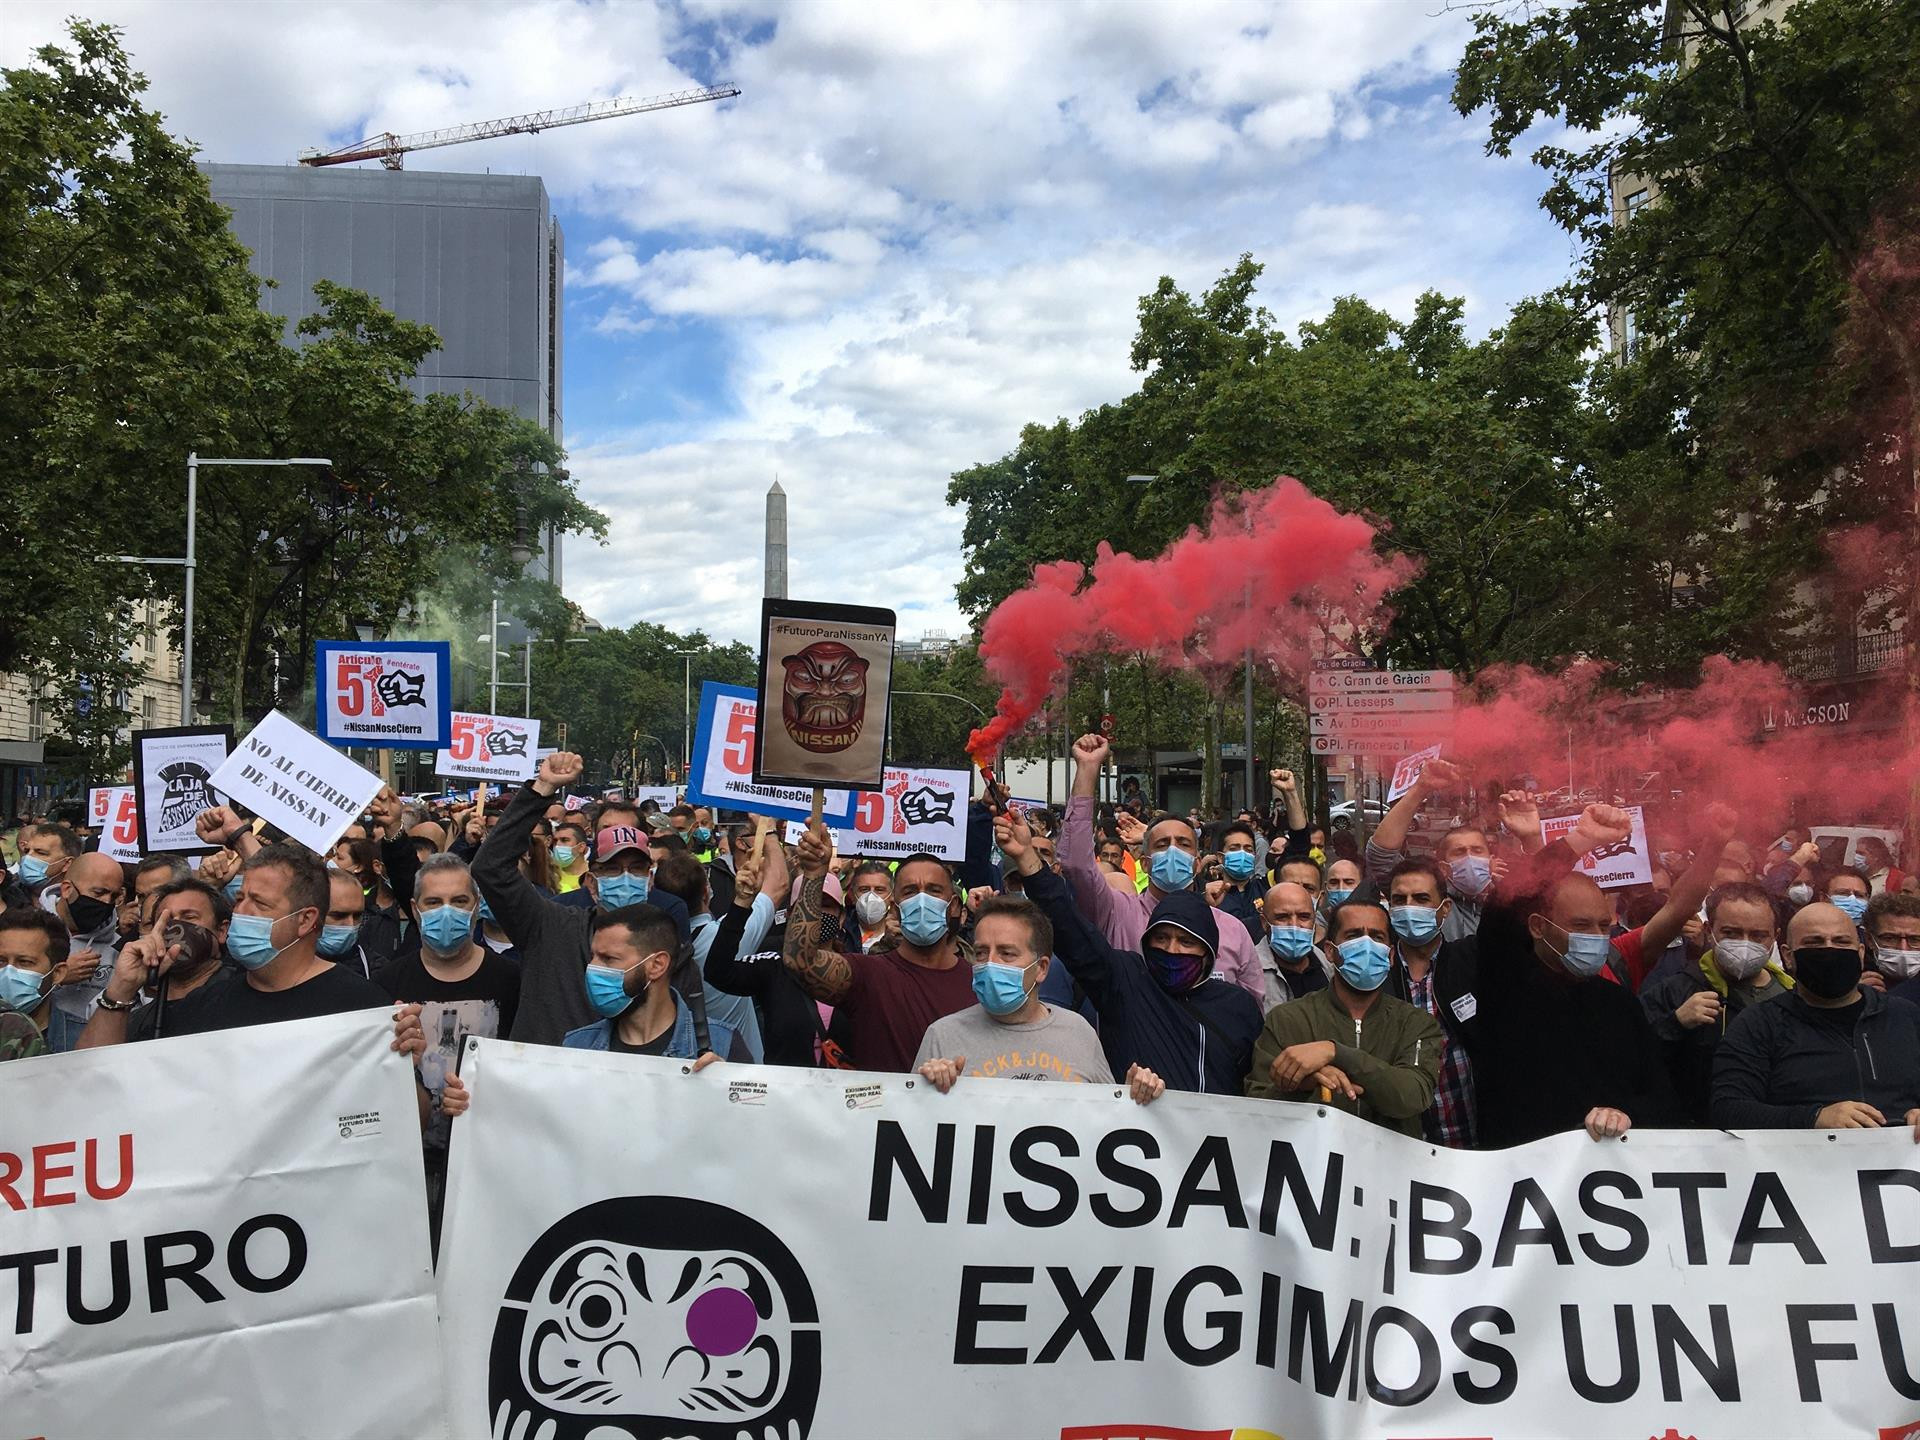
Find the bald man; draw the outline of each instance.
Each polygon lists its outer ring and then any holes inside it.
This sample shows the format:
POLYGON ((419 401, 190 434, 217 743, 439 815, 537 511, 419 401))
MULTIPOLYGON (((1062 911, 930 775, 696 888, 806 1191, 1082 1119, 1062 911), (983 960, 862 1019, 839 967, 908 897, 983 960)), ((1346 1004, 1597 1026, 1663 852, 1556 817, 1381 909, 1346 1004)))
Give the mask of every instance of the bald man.
POLYGON ((62 983, 53 990, 46 1040, 55 1053, 78 1049, 80 1036, 113 969, 118 947, 118 906, 125 891, 125 873, 120 863, 94 851, 75 856, 60 879, 41 893, 40 904, 67 926, 70 938, 69 958, 62 983))
POLYGON ((1920 1007, 1861 983, 1865 955, 1855 924, 1841 909, 1824 901, 1803 907, 1789 922, 1785 946, 1796 984, 1793 992, 1774 1003, 1748 1009, 1730 1025, 1717 1053, 1713 1073, 1712 1124, 1725 1129, 1796 1128, 1847 1129, 1906 1124, 1920 1144, 1920 1007))
POLYGON ((1573 867, 1586 853, 1628 838, 1631 818, 1613 806, 1592 805, 1582 815, 1572 832, 1516 864, 1484 909, 1478 933, 1479 968, 1469 1020, 1477 1017, 1473 1061, 1481 1145, 1499 1149, 1582 1127, 1595 1141, 1617 1138, 1633 1126, 1671 1123, 1674 1104, 1663 1058, 1635 996, 1602 974, 1614 954, 1610 940, 1613 912, 1611 897, 1573 867))
POLYGON ((1259 904, 1268 930, 1256 946, 1265 984, 1263 1012, 1328 987, 1329 979, 1316 942, 1319 938, 1314 895, 1299 883, 1283 882, 1270 886, 1259 904))

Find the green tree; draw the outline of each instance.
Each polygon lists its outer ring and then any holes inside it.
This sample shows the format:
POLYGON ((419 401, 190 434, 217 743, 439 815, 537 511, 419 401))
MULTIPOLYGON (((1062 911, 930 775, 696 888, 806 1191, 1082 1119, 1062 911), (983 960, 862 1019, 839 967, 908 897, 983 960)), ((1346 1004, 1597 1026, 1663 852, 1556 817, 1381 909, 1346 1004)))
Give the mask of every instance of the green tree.
MULTIPOLYGON (((216 714, 241 720, 301 696, 314 638, 352 635, 357 624, 392 634, 440 588, 521 588, 513 551, 536 546, 545 525, 603 534, 604 519, 577 500, 555 442, 532 423, 467 397, 414 398, 407 383, 439 342, 430 328, 398 320, 365 295, 323 284, 318 312, 301 323, 299 350, 281 344, 281 323, 258 307, 258 284, 192 154, 140 100, 145 87, 110 27, 73 21, 68 47, 44 46, 31 65, 0 74, 0 199, 10 243, 0 247, 0 467, 0 541, 12 559, 10 598, 0 626, 0 667, 52 688, 55 727, 86 745, 96 774, 124 761, 122 694, 138 672, 127 659, 138 600, 168 602, 177 643, 180 574, 107 562, 115 554, 176 553, 185 529, 184 464, 187 454, 330 457, 331 470, 203 470, 195 640, 204 700, 216 714)), ((523 595, 524 609, 557 617, 558 595, 523 595)))
MULTIPOLYGON (((1903 0, 1799 0, 1774 21, 1726 0, 1581 0, 1570 5, 1482 13, 1459 67, 1452 99, 1462 114, 1487 113, 1490 152, 1505 155, 1541 120, 1563 120, 1576 139, 1533 151, 1549 180, 1541 205, 1580 245, 1574 301, 1627 316, 1648 342, 1637 350, 1648 376, 1624 381, 1673 435, 1666 466, 1713 485, 1710 523, 1737 517, 1742 544, 1714 547, 1709 594, 1682 622, 1683 634, 1718 625, 1749 637, 1769 622, 1792 624, 1791 582, 1831 564, 1818 541, 1832 523, 1913 513, 1920 500, 1920 316, 1913 284, 1920 152, 1920 11, 1903 0), (1657 198, 1628 217, 1613 210, 1610 178, 1639 177, 1657 187, 1657 198)), ((1892 559, 1918 584, 1911 537, 1892 559)), ((1916 613, 1904 587, 1900 609, 1916 613)))

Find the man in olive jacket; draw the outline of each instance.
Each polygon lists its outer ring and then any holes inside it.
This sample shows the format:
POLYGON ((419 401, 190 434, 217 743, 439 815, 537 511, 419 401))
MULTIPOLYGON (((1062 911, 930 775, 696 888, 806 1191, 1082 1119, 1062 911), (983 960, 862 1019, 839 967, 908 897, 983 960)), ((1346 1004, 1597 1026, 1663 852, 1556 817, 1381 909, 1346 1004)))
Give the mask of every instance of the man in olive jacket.
POLYGON ((1379 904, 1350 902, 1337 907, 1330 918, 1327 942, 1335 968, 1328 987, 1276 1007, 1268 1013, 1245 1085, 1247 1096, 1327 1104, 1417 1139, 1422 1135, 1422 1116, 1432 1102, 1444 1050, 1444 1032, 1431 1014, 1385 992, 1391 961, 1388 915, 1379 904))

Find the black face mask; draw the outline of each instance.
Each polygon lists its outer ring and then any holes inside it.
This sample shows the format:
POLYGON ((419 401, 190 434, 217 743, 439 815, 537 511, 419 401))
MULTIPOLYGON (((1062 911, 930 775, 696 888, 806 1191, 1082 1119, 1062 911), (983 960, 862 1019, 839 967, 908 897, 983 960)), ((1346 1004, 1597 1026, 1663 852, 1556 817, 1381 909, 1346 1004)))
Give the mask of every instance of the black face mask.
POLYGON ((74 929, 75 934, 90 935, 101 929, 114 914, 115 908, 112 903, 83 895, 77 895, 66 903, 74 929))
POLYGON ((1837 1000, 1848 994, 1859 982, 1862 972, 1862 957, 1859 951, 1845 947, 1809 946, 1793 950, 1795 981, 1812 995, 1825 1000, 1837 1000))

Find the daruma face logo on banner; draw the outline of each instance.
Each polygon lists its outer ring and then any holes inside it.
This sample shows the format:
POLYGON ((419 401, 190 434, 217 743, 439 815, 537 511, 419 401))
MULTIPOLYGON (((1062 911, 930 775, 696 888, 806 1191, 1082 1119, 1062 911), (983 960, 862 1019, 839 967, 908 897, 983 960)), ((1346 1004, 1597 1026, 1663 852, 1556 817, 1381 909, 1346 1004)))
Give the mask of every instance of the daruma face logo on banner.
POLYGON ((381 1010, 8 1063, 0 1124, 0 1435, 14 1437, 439 1436, 441 1429, 435 1310, 413 1075, 407 1059, 390 1051, 392 1023, 381 1010), (181 1105, 180 1096, 233 1094, 232 1076, 247 1076, 246 1103, 225 1105, 212 1125, 205 1107, 181 1105))
MULTIPOLYGON (((811 812, 811 788, 758 783, 753 777, 753 758, 756 742, 756 702, 753 690, 707 682, 702 687, 686 794, 687 803, 731 809, 777 818, 805 820, 811 812)), ((829 825, 851 824, 855 797, 845 790, 828 790, 823 815, 829 825)))
POLYGON ((539 727, 539 720, 456 711, 452 717, 453 738, 450 746, 437 752, 436 775, 453 778, 498 779, 523 782, 535 774, 539 727))
POLYGON ((316 645, 316 710, 319 736, 329 744, 392 748, 438 749, 452 744, 450 698, 450 644, 446 642, 391 642, 369 643, 322 641, 316 645))
POLYGON ((211 787, 266 819, 316 853, 325 855, 381 787, 380 778, 346 758, 276 710, 260 722, 212 777, 211 787))
POLYGON ((887 729, 895 616, 888 610, 771 599, 763 601, 759 710, 778 715, 780 724, 760 727, 755 736, 752 773, 757 783, 833 786, 866 790, 880 790, 887 729))
POLYGON ((1505 1152, 1455 1154, 1317 1107, 1170 1094, 1142 1109, 1113 1087, 963 1083, 947 1096, 907 1076, 756 1068, 753 1104, 735 1103, 737 1066, 687 1074, 678 1062, 485 1042, 466 1055, 473 1102, 454 1150, 440 1280, 452 1433, 659 1440, 669 1437, 981 1437, 1405 1436, 1712 1437, 1871 1435, 1915 1410, 1920 1382, 1920 1181, 1911 1134, 1646 1132, 1604 1146, 1574 1134, 1505 1152), (820 1203, 819 1174, 844 1176, 835 1203, 820 1203))

